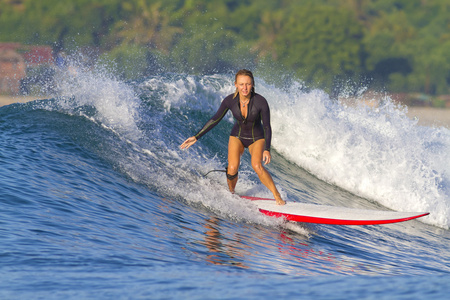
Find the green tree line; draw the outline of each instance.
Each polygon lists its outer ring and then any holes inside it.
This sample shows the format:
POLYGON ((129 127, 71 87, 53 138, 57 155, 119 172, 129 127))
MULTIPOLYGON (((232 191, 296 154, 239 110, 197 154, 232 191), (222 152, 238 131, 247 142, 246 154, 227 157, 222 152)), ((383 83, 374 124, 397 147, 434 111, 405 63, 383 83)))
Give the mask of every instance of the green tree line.
POLYGON ((0 41, 52 45, 57 53, 61 50, 72 51, 82 48, 96 49, 104 63, 113 62, 122 77, 131 78, 165 71, 202 74, 234 71, 242 66, 255 68, 267 77, 282 81, 286 75, 303 80, 307 85, 337 92, 343 87, 357 87, 361 85, 370 85, 380 88, 386 88, 391 92, 420 92, 430 94, 450 94, 450 1, 444 0, 191 0, 0 0, 0 41))

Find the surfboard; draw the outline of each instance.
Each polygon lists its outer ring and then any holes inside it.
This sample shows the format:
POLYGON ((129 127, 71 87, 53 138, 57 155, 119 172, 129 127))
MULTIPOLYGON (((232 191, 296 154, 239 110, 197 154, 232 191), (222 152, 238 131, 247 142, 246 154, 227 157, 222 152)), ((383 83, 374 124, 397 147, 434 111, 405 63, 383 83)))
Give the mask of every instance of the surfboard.
POLYGON ((239 197, 250 200, 257 206, 260 212, 266 215, 285 219, 289 221, 309 223, 337 225, 377 225, 402 222, 422 217, 430 213, 424 212, 407 212, 387 211, 351 208, 312 204, 293 202, 287 202, 286 205, 277 205, 274 199, 244 196, 239 197))

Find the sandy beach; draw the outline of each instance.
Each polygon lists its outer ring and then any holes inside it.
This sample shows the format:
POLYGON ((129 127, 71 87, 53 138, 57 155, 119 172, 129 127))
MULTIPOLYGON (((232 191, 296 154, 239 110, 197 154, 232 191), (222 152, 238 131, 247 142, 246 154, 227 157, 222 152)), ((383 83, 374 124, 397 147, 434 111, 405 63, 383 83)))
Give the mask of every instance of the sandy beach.
MULTIPOLYGON (((416 118, 418 119, 418 124, 425 126, 444 126, 450 128, 450 109, 446 109, 426 107, 408 107, 408 116, 413 119, 416 118)), ((0 106, 8 105, 14 103, 23 103, 39 99, 43 99, 42 97, 30 96, 8 96, 0 95, 0 106)))
POLYGON ((0 95, 0 107, 3 106, 15 103, 23 103, 31 101, 40 99, 44 99, 43 97, 29 96, 10 96, 0 95))
POLYGON ((429 126, 436 126, 438 127, 442 126, 450 128, 450 109, 441 108, 421 107, 408 107, 408 111, 407 115, 411 118, 418 118, 418 125, 429 126))

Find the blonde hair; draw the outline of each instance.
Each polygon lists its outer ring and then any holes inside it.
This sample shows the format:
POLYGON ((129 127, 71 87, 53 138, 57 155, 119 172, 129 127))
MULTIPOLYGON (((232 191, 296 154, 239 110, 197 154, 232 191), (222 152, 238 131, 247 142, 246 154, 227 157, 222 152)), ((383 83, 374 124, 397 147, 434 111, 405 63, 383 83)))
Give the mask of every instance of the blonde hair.
MULTIPOLYGON (((235 84, 237 81, 237 77, 240 76, 247 76, 251 78, 252 80, 252 84, 253 84, 251 92, 253 95, 255 92, 255 84, 254 77, 252 72, 246 69, 242 69, 238 71, 235 76, 235 84)), ((237 87, 233 97, 234 99, 238 94, 238 90, 237 87)))

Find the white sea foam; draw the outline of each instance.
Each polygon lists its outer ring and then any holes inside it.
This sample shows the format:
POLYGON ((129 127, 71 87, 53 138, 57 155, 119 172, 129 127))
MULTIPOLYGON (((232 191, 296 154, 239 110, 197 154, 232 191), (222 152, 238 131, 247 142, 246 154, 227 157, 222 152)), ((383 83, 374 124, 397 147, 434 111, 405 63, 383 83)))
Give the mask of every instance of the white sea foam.
POLYGON ((55 79, 57 86, 56 96, 58 107, 72 113, 84 114, 89 115, 92 108, 95 110, 93 118, 101 124, 130 138, 136 139, 140 137, 140 132, 137 125, 140 119, 139 112, 140 100, 134 91, 132 86, 110 75, 110 72, 101 68, 88 68, 77 62, 77 60, 68 61, 69 67, 63 70, 58 70, 55 79), (86 112, 83 108, 87 108, 86 112))

